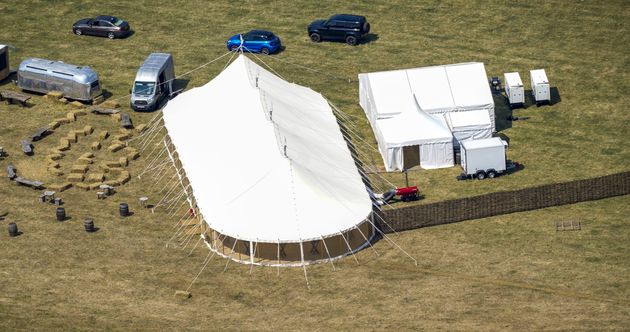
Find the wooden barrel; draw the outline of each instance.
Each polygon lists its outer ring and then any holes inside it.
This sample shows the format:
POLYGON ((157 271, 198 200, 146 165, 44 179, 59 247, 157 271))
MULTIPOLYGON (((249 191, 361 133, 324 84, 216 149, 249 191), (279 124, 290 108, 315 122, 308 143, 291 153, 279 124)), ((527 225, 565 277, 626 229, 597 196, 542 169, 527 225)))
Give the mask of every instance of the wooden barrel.
POLYGON ((57 221, 63 221, 66 219, 66 215, 65 208, 61 207, 58 207, 56 210, 56 217, 57 221))
POLYGON ((95 231, 94 222, 92 219, 88 218, 89 219, 85 219, 84 222, 85 231, 88 232, 93 232, 95 231))
POLYGON ((127 203, 120 203, 119 208, 119 213, 121 217, 125 217, 129 215, 129 207, 127 203))
POLYGON ((17 236, 18 234, 18 229, 16 223, 12 222, 8 224, 8 231, 10 236, 13 237, 17 236))

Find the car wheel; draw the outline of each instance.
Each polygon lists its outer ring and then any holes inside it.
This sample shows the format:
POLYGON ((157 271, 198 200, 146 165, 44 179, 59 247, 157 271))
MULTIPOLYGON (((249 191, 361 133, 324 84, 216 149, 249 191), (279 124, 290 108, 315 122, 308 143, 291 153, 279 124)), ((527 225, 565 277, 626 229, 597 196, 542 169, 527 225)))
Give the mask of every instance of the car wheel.
POLYGON ((238 50, 239 48, 239 46, 237 45, 231 45, 229 49, 234 52, 238 50))
POLYGON ((271 54, 270 53, 269 49, 265 47, 264 46, 261 50, 261 53, 267 55, 271 54))
POLYGON ((355 36, 349 35, 351 36, 347 36, 345 40, 348 45, 353 45, 353 46, 357 44, 357 38, 355 36))
POLYGON ((79 36, 82 35, 82 30, 80 29, 76 29, 74 32, 75 34, 79 36))
POLYGON ((114 39, 115 37, 114 33, 113 32, 109 32, 107 35, 108 38, 110 39, 114 39))
POLYGON ((484 171, 481 171, 477 172, 476 176, 478 180, 482 180, 486 178, 486 173, 484 171))
POLYGON ((492 171, 488 171, 487 176, 487 177, 491 179, 496 177, 496 172, 491 170, 492 171))
POLYGON ((315 42, 319 42, 321 41, 321 37, 320 34, 316 33, 311 33, 310 36, 311 41, 315 42))

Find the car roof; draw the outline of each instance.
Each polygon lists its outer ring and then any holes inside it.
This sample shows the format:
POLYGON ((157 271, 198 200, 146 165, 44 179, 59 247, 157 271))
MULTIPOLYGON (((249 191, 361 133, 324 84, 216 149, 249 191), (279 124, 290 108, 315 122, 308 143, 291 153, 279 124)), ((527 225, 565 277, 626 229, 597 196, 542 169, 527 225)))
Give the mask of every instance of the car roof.
POLYGON ((269 31, 263 30, 252 30, 247 33, 247 34, 262 35, 269 36, 273 35, 273 33, 269 31))
POLYGON ((337 14, 330 17, 330 20, 349 21, 354 22, 358 22, 362 20, 366 20, 364 16, 348 14, 337 14))
POLYGON ((102 16, 98 16, 94 19, 101 20, 105 20, 110 22, 115 21, 118 19, 117 17, 108 15, 100 15, 102 16))

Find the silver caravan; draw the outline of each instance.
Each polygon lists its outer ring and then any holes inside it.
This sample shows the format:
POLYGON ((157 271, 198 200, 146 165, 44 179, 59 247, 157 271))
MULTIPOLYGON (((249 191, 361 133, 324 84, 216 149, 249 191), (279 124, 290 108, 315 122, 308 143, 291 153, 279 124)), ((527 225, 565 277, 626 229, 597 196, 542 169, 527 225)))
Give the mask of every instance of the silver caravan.
POLYGON ((5 78, 9 76, 10 72, 9 57, 9 53, 8 46, 4 45, 0 45, 0 81, 4 80, 5 78))
POLYGON ((130 107, 136 111, 151 111, 159 108, 161 102, 171 95, 173 91, 172 87, 174 78, 174 66, 171 54, 165 53, 152 53, 146 59, 137 72, 131 94, 130 107))
POLYGON ((60 61, 53 61, 44 59, 30 58, 21 62, 18 71, 18 87, 24 90, 33 91, 43 93, 54 91, 62 92, 65 98, 88 102, 93 100, 93 98, 101 94, 101 89, 98 76, 94 70, 87 66, 78 66, 64 63, 60 61))

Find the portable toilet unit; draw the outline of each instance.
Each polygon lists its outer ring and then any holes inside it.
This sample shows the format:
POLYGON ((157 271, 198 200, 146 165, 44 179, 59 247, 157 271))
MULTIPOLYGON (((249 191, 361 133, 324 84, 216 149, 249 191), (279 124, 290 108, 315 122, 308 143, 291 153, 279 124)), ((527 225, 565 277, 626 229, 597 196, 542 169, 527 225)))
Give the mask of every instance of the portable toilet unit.
POLYGON ((4 79, 10 75, 9 53, 9 50, 7 45, 1 45, 0 43, 0 81, 4 80, 4 79))
POLYGON ((532 93, 537 105, 541 103, 549 103, 551 98, 550 97, 550 86, 544 69, 530 70, 532 93))
POLYGON ((512 108, 522 106, 524 105, 524 87, 522 81, 518 72, 513 72, 509 73, 504 73, 504 79, 505 85, 504 87, 506 95, 512 108))

